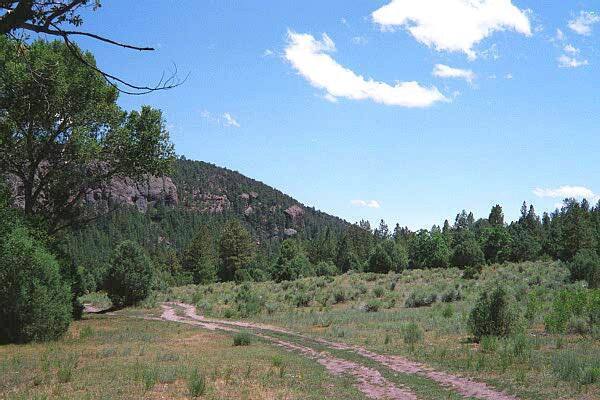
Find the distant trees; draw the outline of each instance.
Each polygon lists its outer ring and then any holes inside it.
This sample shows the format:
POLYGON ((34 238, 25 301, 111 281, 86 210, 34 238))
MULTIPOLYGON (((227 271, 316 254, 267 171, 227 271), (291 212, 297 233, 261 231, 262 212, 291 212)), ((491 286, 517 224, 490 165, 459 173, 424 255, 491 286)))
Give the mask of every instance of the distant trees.
POLYGON ((222 231, 218 246, 219 250, 219 259, 220 263, 219 276, 222 281, 230 281, 235 279, 237 274, 242 274, 244 268, 248 267, 255 255, 255 245, 250 234, 242 225, 238 220, 232 219, 225 224, 222 231))
POLYGON ((450 249, 441 232, 435 232, 431 233, 425 230, 420 230, 409 243, 409 251, 412 264, 412 268, 443 268, 448 267, 450 258, 450 249))
POLYGON ((580 280, 586 281, 589 288, 600 288, 600 255, 593 249, 583 249, 578 251, 571 261, 567 264, 571 274, 571 278, 575 281, 580 280))
POLYGON ((391 271, 395 272, 399 272, 407 268, 408 264, 408 257, 405 247, 390 239, 384 239, 381 243, 377 244, 369 258, 367 265, 366 272, 386 273, 391 271))
POLYGON ((134 305, 143 300, 148 296, 154 282, 155 270, 152 261, 141 247, 137 243, 130 241, 124 241, 117 246, 111 258, 109 267, 104 286, 109 297, 115 307, 124 307, 134 305))
POLYGON ((282 242, 279 256, 272 272, 273 279, 278 282, 294 280, 303 277, 314 275, 314 270, 304 250, 299 242, 294 239, 288 239, 282 242))

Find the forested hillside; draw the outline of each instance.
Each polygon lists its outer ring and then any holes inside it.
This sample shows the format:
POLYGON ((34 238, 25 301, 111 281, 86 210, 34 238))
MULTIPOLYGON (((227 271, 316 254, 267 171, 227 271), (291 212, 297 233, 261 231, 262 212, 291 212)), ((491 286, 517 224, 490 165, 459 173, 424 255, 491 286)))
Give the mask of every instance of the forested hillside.
POLYGON ((178 259, 201 226, 207 226, 213 244, 218 240, 223 226, 230 219, 239 220, 249 230, 261 256, 269 260, 277 254, 279 243, 286 238, 295 237, 306 241, 326 234, 338 237, 349 224, 341 219, 303 205, 291 197, 263 183, 247 177, 237 172, 200 161, 193 161, 180 158, 174 162, 172 174, 166 179, 147 178, 142 183, 127 179, 113 179, 112 183, 86 198, 88 206, 102 212, 111 207, 115 210, 89 223, 77 227, 66 235, 66 250, 87 272, 87 287, 93 287, 102 279, 111 253, 117 244, 124 240, 132 240, 143 245, 157 262, 172 272, 176 272, 179 263, 178 259))

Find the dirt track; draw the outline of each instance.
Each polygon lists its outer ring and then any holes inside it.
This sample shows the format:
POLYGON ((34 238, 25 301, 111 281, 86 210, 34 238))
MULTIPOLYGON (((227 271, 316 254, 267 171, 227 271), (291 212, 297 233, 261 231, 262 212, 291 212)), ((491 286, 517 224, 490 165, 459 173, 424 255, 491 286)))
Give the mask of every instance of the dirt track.
POLYGON ((374 399, 392 399, 409 400, 418 399, 417 395, 408 388, 391 382, 382 376, 378 370, 358 363, 334 356, 330 352, 314 349, 315 345, 330 350, 341 350, 350 352, 375 362, 379 365, 397 373, 421 376, 436 382, 442 387, 449 389, 467 398, 474 398, 484 400, 518 400, 516 397, 497 391, 483 383, 437 370, 420 363, 409 360, 403 357, 377 354, 362 347, 345 344, 300 334, 279 327, 255 323, 226 320, 211 319, 198 315, 194 306, 181 303, 164 303, 161 318, 165 320, 194 325, 207 329, 234 332, 244 329, 265 340, 286 350, 296 352, 321 364, 331 373, 337 375, 343 374, 351 376, 355 381, 355 385, 366 397, 374 399), (294 342, 280 339, 271 334, 286 335, 294 338, 294 342), (183 309, 184 316, 177 315, 176 308, 183 309))

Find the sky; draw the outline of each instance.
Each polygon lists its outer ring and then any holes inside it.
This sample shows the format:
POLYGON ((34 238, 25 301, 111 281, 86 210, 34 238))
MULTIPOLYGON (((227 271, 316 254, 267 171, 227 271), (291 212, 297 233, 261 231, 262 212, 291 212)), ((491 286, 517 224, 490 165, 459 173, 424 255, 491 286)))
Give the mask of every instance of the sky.
POLYGON ((157 51, 142 53, 83 39, 78 41, 82 48, 92 51, 102 69, 135 83, 152 84, 175 68, 185 83, 174 89, 141 96, 121 96, 119 103, 128 110, 149 104, 162 110, 178 154, 230 168, 279 189, 304 203, 353 222, 362 219, 425 229, 453 217, 463 209, 472 210, 476 217, 486 217, 494 204, 502 204, 507 219, 517 218, 522 201, 534 204, 539 213, 554 209, 566 196, 599 201, 600 185, 600 1, 482 0, 277 1, 215 0, 161 0, 129 1, 103 0, 101 10, 85 12, 84 29, 124 42, 155 47, 157 51))

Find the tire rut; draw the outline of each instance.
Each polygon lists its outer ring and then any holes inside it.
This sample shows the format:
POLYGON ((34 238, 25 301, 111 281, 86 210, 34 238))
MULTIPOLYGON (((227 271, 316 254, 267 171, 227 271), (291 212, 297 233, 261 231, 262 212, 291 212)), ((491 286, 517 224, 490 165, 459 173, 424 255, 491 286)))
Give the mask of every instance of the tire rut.
MULTIPOLYGON (((355 387, 367 397, 373 399, 419 400, 415 393, 406 388, 394 384, 382 376, 380 372, 375 369, 364 366, 354 362, 335 357, 328 352, 318 351, 312 348, 290 342, 261 333, 254 332, 255 335, 287 351, 298 353, 307 358, 314 360, 326 368, 332 375, 350 375, 356 382, 355 387)), ((218 321, 206 320, 196 314, 195 307, 179 303, 168 303, 161 305, 163 312, 160 319, 175 322, 183 323, 201 327, 213 331, 239 332, 239 328, 253 328, 245 323, 240 323, 241 326, 235 327, 229 326, 234 324, 225 324, 218 321), (174 305, 184 309, 186 316, 182 317, 177 315, 174 305)))
POLYGON ((316 342, 335 350, 349 351, 371 360, 395 372, 421 376, 436 382, 443 387, 453 390, 463 396, 483 400, 520 400, 516 397, 494 389, 483 382, 479 382, 463 377, 434 369, 424 364, 413 361, 400 356, 378 354, 359 346, 336 342, 321 338, 316 338, 291 331, 284 328, 263 324, 247 322, 211 319, 198 315, 193 305, 175 302, 165 304, 182 308, 189 319, 204 323, 215 323, 227 326, 234 326, 247 329, 255 329, 289 335, 316 342))

